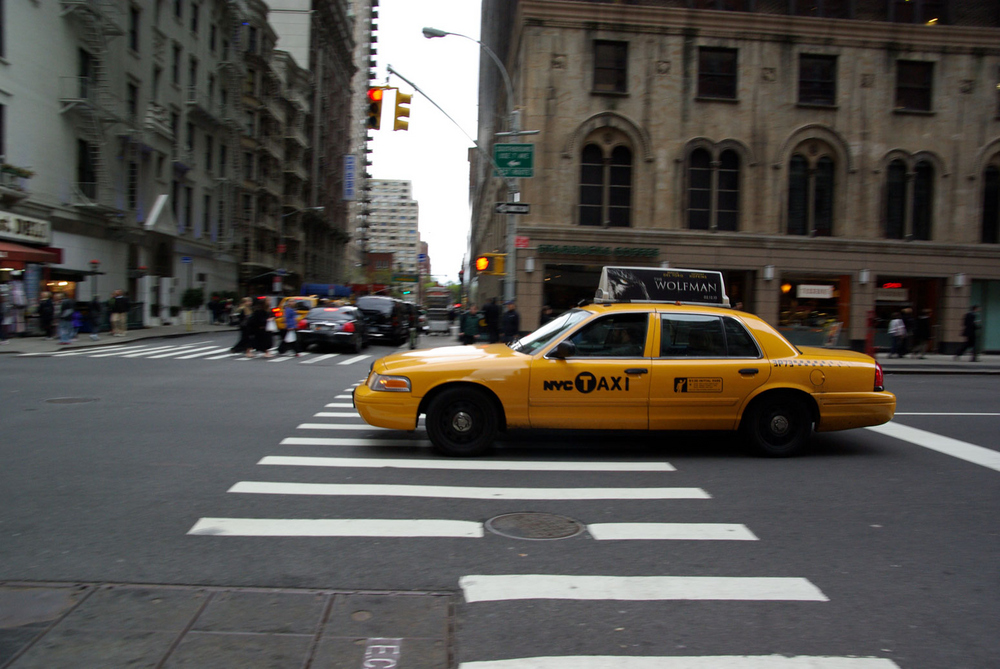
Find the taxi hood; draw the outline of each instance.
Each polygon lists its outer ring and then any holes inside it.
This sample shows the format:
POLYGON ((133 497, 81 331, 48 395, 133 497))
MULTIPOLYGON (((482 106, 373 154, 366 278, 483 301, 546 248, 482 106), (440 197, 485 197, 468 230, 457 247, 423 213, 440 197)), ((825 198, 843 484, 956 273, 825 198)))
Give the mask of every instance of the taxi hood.
POLYGON ((377 372, 381 369, 389 373, 400 373, 405 370, 424 368, 431 368, 438 365, 469 365, 476 366, 490 360, 517 357, 525 355, 515 352, 505 344, 489 344, 451 346, 394 353, 378 360, 375 365, 377 372))

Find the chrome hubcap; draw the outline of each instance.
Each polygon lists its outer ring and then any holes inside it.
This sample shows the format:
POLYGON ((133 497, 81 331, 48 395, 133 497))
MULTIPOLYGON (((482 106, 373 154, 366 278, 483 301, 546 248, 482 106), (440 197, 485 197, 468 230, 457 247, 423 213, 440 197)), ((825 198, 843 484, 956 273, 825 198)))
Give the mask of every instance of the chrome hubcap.
POLYGON ((463 411, 459 411, 454 414, 451 423, 452 428, 457 432, 464 433, 469 431, 472 427, 472 417, 467 413, 463 411))
POLYGON ((774 434, 781 435, 785 434, 789 428, 789 421, 784 415, 773 416, 770 422, 770 429, 774 434))

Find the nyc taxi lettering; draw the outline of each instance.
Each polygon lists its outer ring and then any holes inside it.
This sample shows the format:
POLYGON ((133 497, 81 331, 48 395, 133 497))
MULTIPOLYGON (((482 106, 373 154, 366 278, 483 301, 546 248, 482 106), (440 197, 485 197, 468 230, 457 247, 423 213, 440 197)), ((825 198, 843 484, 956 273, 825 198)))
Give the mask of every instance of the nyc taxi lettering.
POLYGON ((674 393, 711 393, 722 392, 723 388, 723 378, 706 378, 676 377, 674 380, 674 393))
POLYGON ((846 365, 846 363, 839 361, 809 360, 775 360, 771 363, 776 367, 799 367, 803 366, 820 367, 842 367, 846 365))
POLYGON ((567 380, 543 381, 543 391, 558 390, 571 391, 575 389, 580 392, 586 394, 599 390, 614 391, 628 391, 630 379, 626 377, 597 377, 589 372, 580 372, 573 381, 567 380), (621 384, 624 379, 624 386, 621 384))

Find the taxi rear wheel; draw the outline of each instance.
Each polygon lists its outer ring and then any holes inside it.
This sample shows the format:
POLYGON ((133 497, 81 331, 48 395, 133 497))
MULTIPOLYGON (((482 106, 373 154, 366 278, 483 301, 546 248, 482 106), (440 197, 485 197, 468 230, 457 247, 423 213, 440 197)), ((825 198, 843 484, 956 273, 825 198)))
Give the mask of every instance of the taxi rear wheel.
POLYGON ((812 416, 804 401, 793 395, 782 394, 761 398, 751 406, 743 425, 744 433, 750 447, 759 454, 771 457, 787 457, 799 453, 804 447, 812 428, 812 416))
POLYGON ((433 400, 427 413, 426 428, 435 450, 445 455, 465 457, 480 455, 488 451, 492 444, 498 429, 498 419, 494 408, 487 397, 475 390, 454 388, 443 392, 433 400))

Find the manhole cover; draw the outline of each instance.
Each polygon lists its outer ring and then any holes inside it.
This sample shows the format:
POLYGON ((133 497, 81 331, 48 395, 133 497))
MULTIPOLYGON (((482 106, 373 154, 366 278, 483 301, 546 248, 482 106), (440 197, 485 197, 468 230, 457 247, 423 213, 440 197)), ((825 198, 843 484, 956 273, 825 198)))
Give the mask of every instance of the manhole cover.
POLYGON ((511 538, 534 540, 549 540, 566 538, 578 535, 584 531, 584 525, 570 518, 553 514, 534 512, 523 512, 506 514, 492 518, 486 522, 486 528, 499 535, 511 538))
POLYGON ((74 397, 66 397, 62 398, 52 398, 44 401, 48 403, 59 404, 71 404, 95 402, 98 401, 98 398, 74 397))

